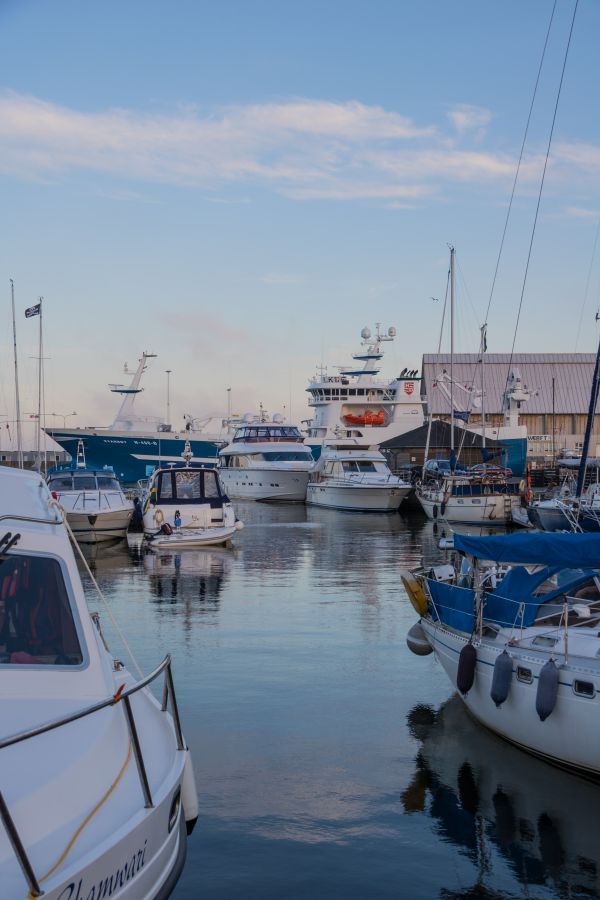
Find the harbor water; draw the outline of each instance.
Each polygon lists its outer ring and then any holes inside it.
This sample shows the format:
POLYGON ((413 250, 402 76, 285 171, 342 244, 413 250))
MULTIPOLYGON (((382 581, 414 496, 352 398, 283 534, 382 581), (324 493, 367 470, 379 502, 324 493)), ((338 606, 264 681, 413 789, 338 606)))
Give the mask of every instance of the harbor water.
MULTIPOLYGON (((287 898, 567 898, 600 896, 600 845, 596 838, 600 788, 549 766, 506 744, 472 721, 434 657, 419 658, 409 653, 404 636, 417 618, 401 586, 399 569, 442 558, 433 524, 420 516, 356 514, 295 505, 236 504, 236 511, 247 527, 235 537, 235 548, 155 554, 144 549, 141 535, 129 535, 129 543, 94 552, 89 563, 145 673, 168 652, 172 654, 176 687, 185 733, 193 754, 201 814, 189 843, 187 863, 173 898, 222 900, 287 898)), ((83 578, 91 607, 99 610, 112 650, 128 660, 87 576, 83 578)))

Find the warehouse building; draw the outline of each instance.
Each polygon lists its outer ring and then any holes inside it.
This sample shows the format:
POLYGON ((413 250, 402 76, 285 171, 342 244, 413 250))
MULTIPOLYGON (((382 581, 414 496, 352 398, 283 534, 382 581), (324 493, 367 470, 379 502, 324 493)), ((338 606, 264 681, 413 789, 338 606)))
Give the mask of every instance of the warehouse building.
MULTIPOLYGON (((528 456, 533 463, 548 464, 562 452, 579 450, 583 442, 595 363, 595 353, 560 353, 542 354, 520 353, 514 354, 486 354, 484 358, 484 402, 486 422, 491 426, 503 424, 502 401, 510 369, 518 369, 530 396, 519 412, 521 424, 528 428, 528 456)), ((453 364, 454 392, 454 406, 463 420, 468 415, 468 429, 481 430, 481 405, 479 399, 474 399, 475 391, 480 398, 482 373, 481 356, 477 354, 455 354, 453 364)), ((450 404, 448 393, 450 362, 450 354, 425 354, 423 358, 421 389, 422 396, 427 398, 428 411, 435 419, 450 422, 450 404)), ((600 416, 596 413, 590 449, 590 455, 600 455, 600 416)))

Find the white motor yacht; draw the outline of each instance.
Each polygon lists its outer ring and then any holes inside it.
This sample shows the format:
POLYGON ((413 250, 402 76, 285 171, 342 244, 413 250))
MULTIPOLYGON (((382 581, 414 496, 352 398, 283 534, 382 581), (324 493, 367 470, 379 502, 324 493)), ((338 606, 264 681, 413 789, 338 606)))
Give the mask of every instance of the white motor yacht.
POLYGON ((222 488, 215 468, 207 468, 192 461, 188 445, 185 453, 185 463, 157 468, 150 479, 143 505, 143 525, 144 535, 151 549, 192 549, 206 545, 226 544, 243 525, 236 518, 232 504, 222 488))
POLYGON ((92 544, 125 538, 134 509, 133 501, 126 497, 112 469, 107 467, 99 469, 87 468, 82 449, 78 453, 76 466, 60 466, 49 471, 47 479, 50 491, 63 508, 68 522, 75 538, 79 543, 92 544))
POLYGON ((310 449, 304 445, 304 439, 297 427, 284 424, 283 416, 275 415, 271 421, 261 412, 260 416, 246 422, 236 429, 231 443, 219 451, 219 477, 229 497, 236 499, 250 499, 262 501, 304 501, 310 471, 313 467, 314 460, 310 449))
POLYGON ((159 900, 168 897, 183 867, 188 833, 197 818, 197 800, 191 761, 181 730, 168 655, 151 674, 138 680, 107 650, 97 617, 89 614, 71 543, 59 509, 40 474, 0 467, 0 481, 0 751, 3 772, 0 788, 0 892, 3 900, 43 896, 49 900, 77 900, 107 898, 114 900, 159 900), (147 685, 162 674, 165 680, 162 705, 154 698, 147 685))
POLYGON ((375 448, 362 448, 345 443, 325 446, 322 453, 311 474, 307 489, 306 500, 308 504, 339 509, 376 512, 396 511, 403 500, 412 489, 411 485, 392 473, 383 454, 375 448))

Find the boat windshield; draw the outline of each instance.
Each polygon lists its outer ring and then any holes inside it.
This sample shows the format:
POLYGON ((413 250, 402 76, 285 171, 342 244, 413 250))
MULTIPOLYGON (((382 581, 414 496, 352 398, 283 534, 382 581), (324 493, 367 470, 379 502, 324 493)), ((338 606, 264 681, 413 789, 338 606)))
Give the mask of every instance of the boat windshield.
POLYGON ((96 490, 96 478, 92 475, 75 475, 73 479, 73 484, 74 490, 96 490))
POLYGON ((61 568, 57 560, 31 555, 12 554, 0 559, 0 664, 77 666, 82 664, 83 657, 61 568))
POLYGON ((98 475, 97 478, 98 488, 102 490, 120 490, 120 485, 118 481, 115 477, 111 476, 98 475))
POLYGON ((54 475, 49 481, 49 488, 55 492, 72 490, 72 474, 64 474, 62 475, 54 475))
POLYGON ((354 460, 352 461, 344 461, 342 462, 344 472, 355 473, 364 473, 368 472, 372 473, 377 471, 375 463, 367 460, 354 460))

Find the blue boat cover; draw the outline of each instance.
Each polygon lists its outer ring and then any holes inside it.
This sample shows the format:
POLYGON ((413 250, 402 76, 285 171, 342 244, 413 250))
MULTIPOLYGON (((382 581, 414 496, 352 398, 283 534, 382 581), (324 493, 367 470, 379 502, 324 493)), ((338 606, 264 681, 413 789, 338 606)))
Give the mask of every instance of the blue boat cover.
POLYGON ((569 534, 540 532, 536 533, 486 536, 454 535, 454 548, 473 557, 499 563, 507 563, 529 565, 540 565, 564 568, 600 568, 600 533, 583 533, 569 534))

